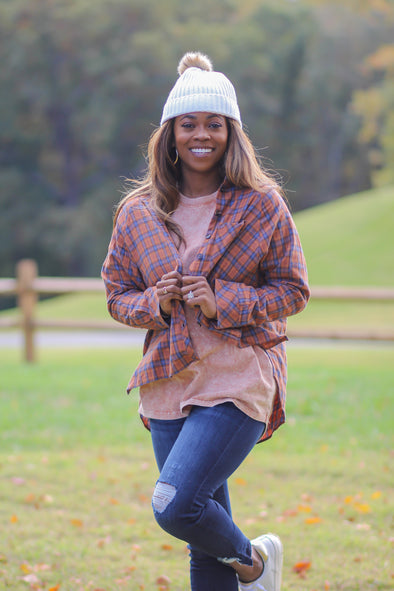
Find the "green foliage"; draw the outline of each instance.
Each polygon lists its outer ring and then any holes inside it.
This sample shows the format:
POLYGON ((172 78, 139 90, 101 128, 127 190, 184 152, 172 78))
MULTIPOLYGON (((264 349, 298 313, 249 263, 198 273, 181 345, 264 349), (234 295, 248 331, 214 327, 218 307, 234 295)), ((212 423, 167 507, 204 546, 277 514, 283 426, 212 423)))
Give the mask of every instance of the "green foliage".
MULTIPOLYGON (((226 71, 237 88, 244 123, 254 143, 273 166, 282 171, 295 210, 370 186, 373 164, 359 136, 360 114, 350 107, 355 92, 375 83, 359 66, 392 37, 393 19, 386 1, 359 9, 357 3, 297 2, 266 0, 225 0, 213 4, 208 0, 189 3, 178 0, 97 0, 91 3, 86 0, 16 0, 0 3, 0 124, 2 143, 0 154, 0 273, 9 276, 17 259, 25 256, 36 258, 44 275, 98 275, 111 230, 111 211, 122 190, 122 177, 139 176, 145 165, 141 148, 146 144, 151 129, 158 123, 165 98, 175 79, 177 62, 185 50, 198 49, 211 55, 216 69, 226 71)), ((379 139, 385 147, 386 171, 391 167, 391 132, 379 126, 379 139)))
POLYGON ((365 60, 364 68, 372 83, 368 88, 359 90, 354 93, 353 102, 354 111, 360 116, 362 123, 359 136, 362 143, 366 145, 373 176, 376 185, 386 185, 394 182, 394 51, 394 44, 388 44, 382 46, 365 60))

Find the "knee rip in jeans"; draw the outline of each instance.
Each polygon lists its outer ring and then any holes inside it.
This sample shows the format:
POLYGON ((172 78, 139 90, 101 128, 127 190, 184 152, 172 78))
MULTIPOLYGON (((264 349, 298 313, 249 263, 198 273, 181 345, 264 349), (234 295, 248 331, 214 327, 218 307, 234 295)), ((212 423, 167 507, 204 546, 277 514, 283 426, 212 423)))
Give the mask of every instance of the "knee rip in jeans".
POLYGON ((158 481, 155 488, 152 499, 152 504, 154 509, 159 513, 163 513, 170 503, 174 498, 176 494, 176 489, 173 485, 166 483, 158 481))

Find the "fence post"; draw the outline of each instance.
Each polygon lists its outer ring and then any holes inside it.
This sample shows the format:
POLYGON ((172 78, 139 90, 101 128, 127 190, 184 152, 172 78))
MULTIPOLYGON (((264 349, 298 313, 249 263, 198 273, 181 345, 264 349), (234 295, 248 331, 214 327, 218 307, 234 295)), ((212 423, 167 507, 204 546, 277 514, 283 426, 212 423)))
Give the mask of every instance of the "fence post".
POLYGON ((34 289, 34 281, 37 277, 38 271, 36 261, 29 259, 24 259, 19 261, 16 268, 17 282, 18 306, 21 313, 21 326, 24 338, 24 360, 27 362, 35 362, 34 332, 34 314, 37 301, 37 294, 34 289))

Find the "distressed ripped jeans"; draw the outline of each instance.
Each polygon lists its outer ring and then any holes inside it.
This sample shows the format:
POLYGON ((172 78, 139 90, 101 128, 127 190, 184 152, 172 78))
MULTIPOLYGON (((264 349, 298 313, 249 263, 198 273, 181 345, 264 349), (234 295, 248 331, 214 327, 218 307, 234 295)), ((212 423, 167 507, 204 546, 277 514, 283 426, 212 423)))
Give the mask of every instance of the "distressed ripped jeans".
POLYGON ((236 572, 225 564, 235 559, 241 563, 251 565, 251 545, 249 540, 232 521, 227 479, 239 466, 257 442, 265 428, 265 424, 248 417, 230 401, 213 407, 194 407, 186 418, 171 420, 151 419, 151 433, 154 451, 160 474, 152 499, 153 512, 158 523, 166 532, 189 543, 191 587, 192 591, 238 591, 236 572))

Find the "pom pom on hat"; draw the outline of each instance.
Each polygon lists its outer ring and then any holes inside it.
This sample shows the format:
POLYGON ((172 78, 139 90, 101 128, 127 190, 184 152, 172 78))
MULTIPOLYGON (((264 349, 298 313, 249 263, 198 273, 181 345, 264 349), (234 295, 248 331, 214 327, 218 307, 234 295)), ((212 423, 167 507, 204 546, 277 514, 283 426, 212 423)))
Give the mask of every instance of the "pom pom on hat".
POLYGON ((197 52, 187 52, 181 59, 178 65, 177 72, 180 77, 188 68, 192 67, 196 67, 202 70, 209 71, 213 71, 213 66, 211 61, 209 57, 201 53, 197 52))
POLYGON ((229 79, 222 73, 213 71, 212 63, 206 55, 198 52, 188 52, 181 59, 178 66, 179 77, 170 93, 164 106, 160 124, 179 115, 195 112, 205 112, 216 113, 236 120, 242 125, 236 94, 233 86, 229 79))

